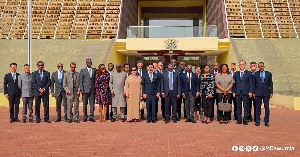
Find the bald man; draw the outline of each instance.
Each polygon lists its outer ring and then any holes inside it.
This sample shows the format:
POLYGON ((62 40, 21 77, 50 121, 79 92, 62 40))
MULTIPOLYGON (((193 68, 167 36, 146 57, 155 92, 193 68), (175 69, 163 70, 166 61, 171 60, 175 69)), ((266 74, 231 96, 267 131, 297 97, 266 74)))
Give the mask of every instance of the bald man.
POLYGON ((63 81, 64 75, 66 71, 64 70, 63 69, 63 65, 62 63, 58 63, 57 66, 57 71, 52 73, 51 78, 51 86, 50 84, 51 93, 52 97, 55 97, 56 99, 56 104, 57 120, 56 118, 55 122, 60 122, 61 120, 61 105, 63 101, 64 111, 64 119, 66 123, 67 121, 67 102, 66 93, 63 87, 63 81))

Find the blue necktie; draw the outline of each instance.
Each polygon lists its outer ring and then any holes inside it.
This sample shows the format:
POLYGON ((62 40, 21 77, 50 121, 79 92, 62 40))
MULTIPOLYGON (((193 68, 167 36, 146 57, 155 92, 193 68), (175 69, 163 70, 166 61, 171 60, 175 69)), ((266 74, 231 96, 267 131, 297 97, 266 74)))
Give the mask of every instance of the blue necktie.
POLYGON ((260 77, 263 84, 264 80, 263 72, 261 72, 261 76, 260 77))
POLYGON ((241 77, 240 75, 242 81, 244 73, 245 72, 241 72, 241 77))
POLYGON ((59 72, 59 83, 62 83, 62 72, 59 72))
POLYGON ((41 70, 40 72, 40 76, 41 82, 43 79, 43 74, 41 70))
POLYGON ((174 73, 170 73, 169 80, 169 90, 173 90, 173 75, 172 74, 174 73))

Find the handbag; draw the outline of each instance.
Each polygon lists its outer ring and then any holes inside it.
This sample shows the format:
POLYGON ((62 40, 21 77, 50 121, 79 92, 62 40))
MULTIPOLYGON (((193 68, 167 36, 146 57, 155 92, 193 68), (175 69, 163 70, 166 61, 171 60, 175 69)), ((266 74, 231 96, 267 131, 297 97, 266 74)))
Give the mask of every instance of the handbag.
MULTIPOLYGON (((221 102, 218 103, 218 110, 221 111, 226 112, 230 112, 232 110, 232 106, 229 102, 228 104, 228 100, 227 98, 227 103, 221 102)), ((225 97, 227 97, 226 95, 225 97)))
POLYGON ((140 109, 144 109, 146 106, 146 102, 142 100, 144 99, 141 98, 140 103, 140 109))

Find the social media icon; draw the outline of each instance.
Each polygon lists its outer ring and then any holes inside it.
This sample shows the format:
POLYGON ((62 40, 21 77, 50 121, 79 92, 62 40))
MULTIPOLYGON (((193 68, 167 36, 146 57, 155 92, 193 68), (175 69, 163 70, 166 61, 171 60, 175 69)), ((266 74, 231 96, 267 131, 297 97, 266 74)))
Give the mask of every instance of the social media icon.
POLYGON ((239 151, 243 152, 245 148, 244 146, 239 146, 239 151))
POLYGON ((252 149, 252 151, 257 152, 258 150, 258 146, 253 146, 252 149))
POLYGON ((247 152, 251 152, 252 151, 252 147, 250 146, 246 146, 246 150, 247 152))
POLYGON ((236 146, 232 146, 232 151, 238 151, 238 147, 236 146))

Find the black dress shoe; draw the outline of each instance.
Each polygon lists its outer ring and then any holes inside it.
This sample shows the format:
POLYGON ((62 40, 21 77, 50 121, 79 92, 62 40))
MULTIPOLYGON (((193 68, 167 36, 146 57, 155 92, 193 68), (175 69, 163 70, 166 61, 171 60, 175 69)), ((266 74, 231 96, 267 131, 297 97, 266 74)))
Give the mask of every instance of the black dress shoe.
POLYGON ((197 123, 194 119, 192 122, 193 123, 197 123))
POLYGON ((244 125, 248 125, 248 122, 246 121, 243 122, 244 125))
POLYGON ((47 120, 44 122, 51 123, 51 121, 49 120, 47 120))
POLYGON ((84 118, 83 122, 87 122, 87 118, 84 118))
POLYGON ((61 120, 60 119, 56 119, 55 122, 60 122, 61 120))
POLYGON ((90 118, 89 121, 94 122, 96 122, 94 118, 90 118))
POLYGON ((237 121, 236 124, 242 124, 242 121, 237 121))
POLYGON ((255 123, 255 126, 259 126, 260 124, 259 123, 255 123))
POLYGON ((177 120, 173 120, 173 123, 177 123, 177 120))
POLYGON ((23 118, 22 123, 26 123, 26 119, 24 119, 23 118))
POLYGON ((11 118, 10 123, 13 123, 14 121, 14 119, 12 119, 11 118))
POLYGON ((156 123, 156 120, 152 120, 152 123, 156 123))
POLYGON ((168 124, 169 122, 169 120, 165 120, 165 124, 168 124))
POLYGON ((19 119, 17 119, 13 121, 17 122, 21 122, 20 121, 19 119))
POLYGON ((246 121, 251 122, 253 121, 253 118, 250 118, 246 121))
POLYGON ((267 122, 265 122, 265 126, 269 127, 269 123, 267 122))
POLYGON ((40 123, 42 121, 40 120, 36 120, 36 123, 40 123))
POLYGON ((30 119, 29 122, 33 123, 34 122, 33 119, 30 119))
POLYGON ((117 120, 115 119, 111 119, 111 122, 115 122, 117 120))
POLYGON ((72 123, 72 120, 68 119, 70 120, 67 120, 68 123, 72 123))
POLYGON ((147 120, 146 124, 147 123, 150 123, 152 121, 147 120))
POLYGON ((192 121, 188 119, 184 122, 190 122, 192 121))
POLYGON ((75 120, 76 123, 80 123, 80 120, 75 120))

